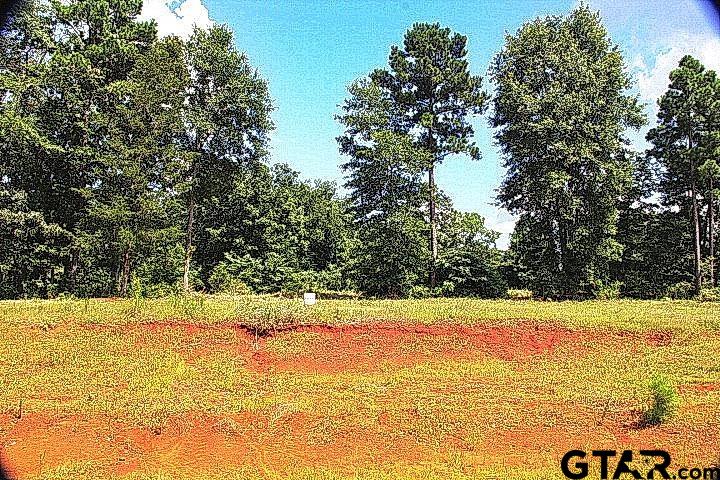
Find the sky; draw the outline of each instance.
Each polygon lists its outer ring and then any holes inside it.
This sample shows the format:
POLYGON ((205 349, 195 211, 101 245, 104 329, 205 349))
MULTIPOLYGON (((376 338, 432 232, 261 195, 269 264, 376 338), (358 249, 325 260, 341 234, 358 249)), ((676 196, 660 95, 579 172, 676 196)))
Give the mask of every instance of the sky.
MULTIPOLYGON (((343 132, 335 119, 351 82, 377 68, 385 67, 391 45, 401 45, 404 33, 414 22, 438 22, 468 37, 468 58, 471 72, 484 77, 485 89, 493 91, 486 74, 492 57, 502 48, 505 33, 514 33, 525 22, 540 16, 569 13, 579 0, 396 0, 352 0, 340 1, 318 0, 145 0, 142 17, 156 19, 160 36, 172 34, 188 37, 194 26, 206 27, 214 23, 226 24, 234 31, 237 48, 246 53, 250 61, 268 81, 275 108, 273 117, 276 128, 271 137, 272 162, 286 162, 306 179, 334 180, 341 188, 344 178, 340 165, 346 161, 339 153, 335 138, 343 132)), ((669 73, 686 53, 693 55, 710 68, 720 72, 720 11, 711 0, 588 0, 589 7, 599 11, 612 39, 620 48, 635 85, 631 93, 639 95, 648 115, 649 125, 637 132, 627 132, 635 147, 640 150, 646 148, 645 134, 655 121, 657 98, 666 90, 669 73)), ((457 210, 478 212, 486 218, 486 225, 502 234, 497 245, 505 249, 514 225, 514 218, 495 204, 495 196, 504 174, 503 163, 485 115, 474 120, 475 140, 484 155, 480 162, 461 157, 447 158, 437 171, 437 183, 452 199, 457 210)))

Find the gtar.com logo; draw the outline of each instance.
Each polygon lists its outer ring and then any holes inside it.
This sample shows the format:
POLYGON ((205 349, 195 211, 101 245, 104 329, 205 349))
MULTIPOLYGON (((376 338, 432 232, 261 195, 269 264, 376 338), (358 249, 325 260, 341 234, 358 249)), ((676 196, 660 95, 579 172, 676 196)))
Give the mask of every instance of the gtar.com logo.
POLYGON ((599 463, 599 476, 600 480, 615 479, 687 479, 720 480, 720 467, 690 468, 681 468, 670 471, 671 457, 668 452, 661 450, 639 450, 636 455, 632 450, 623 450, 618 459, 618 452, 614 450, 592 450, 590 456, 583 450, 571 450, 564 455, 561 461, 561 470, 568 479, 584 479, 590 476, 590 466, 599 463), (636 466, 640 463, 649 466, 641 470, 636 466))

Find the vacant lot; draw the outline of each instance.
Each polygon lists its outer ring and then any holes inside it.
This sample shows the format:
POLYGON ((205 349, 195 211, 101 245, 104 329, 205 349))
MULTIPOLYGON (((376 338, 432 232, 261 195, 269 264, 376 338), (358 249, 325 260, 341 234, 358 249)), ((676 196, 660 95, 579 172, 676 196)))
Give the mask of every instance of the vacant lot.
POLYGON ((291 299, 192 297, 161 300, 114 300, 0 302, 0 456, 12 475, 29 479, 128 478, 138 479, 203 478, 381 479, 562 478, 558 461, 568 449, 662 448, 672 453, 674 466, 706 466, 718 463, 720 438, 720 305, 685 302, 643 302, 637 301, 561 303, 452 300, 404 301, 325 301, 308 308, 291 299), (675 383, 681 404, 676 417, 658 426, 643 428, 638 423, 650 397, 649 382, 658 373, 675 383))

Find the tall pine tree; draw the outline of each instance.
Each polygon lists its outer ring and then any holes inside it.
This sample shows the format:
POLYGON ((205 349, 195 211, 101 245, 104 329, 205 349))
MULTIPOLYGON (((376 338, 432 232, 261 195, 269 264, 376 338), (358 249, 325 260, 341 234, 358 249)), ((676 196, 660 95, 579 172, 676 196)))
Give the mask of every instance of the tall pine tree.
POLYGON ((669 90, 659 99, 658 125, 648 133, 647 139, 653 144, 647 154, 658 162, 661 167, 660 190, 663 202, 666 206, 677 209, 689 219, 688 226, 692 233, 693 273, 695 290, 699 291, 703 284, 703 257, 705 252, 711 258, 709 278, 714 279, 714 197, 713 192, 717 179, 717 169, 716 159, 720 136, 720 125, 718 121, 720 106, 720 83, 715 72, 707 69, 696 59, 686 55, 681 60, 678 67, 671 72, 669 90), (703 220, 708 227, 703 230, 703 220))

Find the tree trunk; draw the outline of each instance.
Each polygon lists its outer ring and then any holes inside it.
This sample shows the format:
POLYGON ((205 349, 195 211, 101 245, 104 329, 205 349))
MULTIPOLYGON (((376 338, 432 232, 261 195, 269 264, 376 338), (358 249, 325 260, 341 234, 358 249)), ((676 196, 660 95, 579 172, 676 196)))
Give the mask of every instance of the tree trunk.
POLYGON ((429 196, 430 237, 431 257, 430 280, 430 287, 435 288, 437 283, 436 274, 436 267, 438 255, 437 233, 436 226, 435 186, 434 171, 434 163, 430 165, 428 172, 429 196))
POLYGON ((196 205, 195 194, 195 183, 198 173, 199 166, 197 159, 193 163, 192 171, 190 179, 190 186, 188 208, 188 215, 186 233, 185 258, 184 260, 183 289, 186 294, 190 291, 189 277, 192 257, 193 243, 194 218, 196 205))
POLYGON ((78 260, 79 254, 77 248, 72 248, 70 256, 70 264, 69 281, 69 285, 70 293, 76 294, 77 282, 77 273, 79 261, 78 260))
POLYGON ((693 179, 691 190, 692 200, 693 222, 694 239, 695 247, 695 290, 699 293, 702 286, 702 276, 700 270, 702 258, 700 254, 700 215, 698 211, 697 197, 695 193, 695 182, 693 179))
MULTIPOLYGON (((691 156, 691 194, 692 208, 694 239, 694 280, 696 293, 699 293, 702 287, 701 266, 700 229, 699 212, 697 197, 697 187, 696 183, 697 169, 695 161, 691 156)), ((688 154, 692 156, 692 138, 688 134, 688 154)))
POLYGON ((701 261, 700 238, 700 227, 698 205, 696 194, 695 181, 693 180, 691 189, 692 203, 692 209, 694 232, 694 267, 695 289, 698 294, 702 286, 701 271, 701 261))
POLYGON ((194 188, 191 188, 188 210, 188 217, 186 234, 185 257, 184 262, 183 285, 184 292, 188 293, 190 289, 189 280, 190 269, 192 254, 193 242, 194 213, 195 207, 194 188))
POLYGON ((577 290, 577 286, 572 284, 568 270, 570 263, 568 248, 568 228, 565 220, 557 221, 557 235, 559 247, 559 252, 554 252, 559 258, 558 267, 559 279, 555 282, 559 287, 559 292, 562 297, 565 298, 574 291, 577 290))
POLYGON ((709 250, 710 272, 710 283, 711 287, 716 286, 715 273, 714 243, 714 194, 713 189, 714 185, 711 177, 708 184, 710 188, 709 193, 708 219, 709 227, 709 250))
POLYGON ((125 297, 128 293, 128 289, 130 273, 130 248, 126 248, 123 254, 122 269, 120 277, 119 294, 121 297, 125 297))
POLYGON ((694 236, 693 240, 694 244, 695 262, 695 293, 699 293, 702 286, 702 277, 701 268, 702 258, 700 252, 700 214, 697 202, 697 168, 695 164, 695 159, 692 158, 692 135, 688 132, 688 155, 690 158, 690 195, 692 202, 693 230, 694 236))

